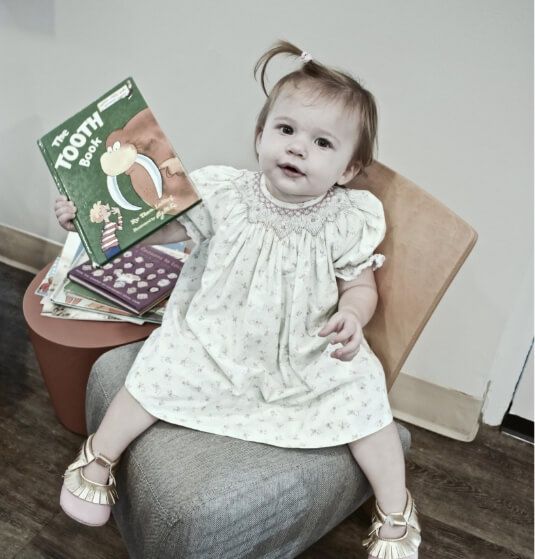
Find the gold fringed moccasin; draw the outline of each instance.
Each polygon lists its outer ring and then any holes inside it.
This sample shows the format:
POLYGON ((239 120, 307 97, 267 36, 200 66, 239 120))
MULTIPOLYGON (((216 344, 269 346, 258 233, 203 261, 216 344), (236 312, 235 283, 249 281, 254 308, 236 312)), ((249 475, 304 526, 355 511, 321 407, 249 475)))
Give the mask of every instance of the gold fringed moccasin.
POLYGON ((418 520, 416 508, 410 492, 407 489, 407 501, 403 512, 386 514, 381 509, 376 500, 369 536, 362 543, 369 554, 380 559, 400 559, 409 557, 417 551, 421 541, 421 530, 418 520), (404 526, 406 530, 404 535, 398 538, 384 538, 379 535, 379 530, 385 524, 389 524, 393 526, 404 526))
POLYGON ((94 503, 112 505, 117 501, 118 497, 116 489, 116 481, 114 475, 119 459, 112 461, 99 453, 95 455, 92 449, 92 440, 94 435, 92 433, 82 445, 81 449, 75 461, 69 465, 67 469, 63 475, 64 479, 64 484, 68 491, 83 500, 94 503), (109 473, 108 484, 103 484, 94 482, 84 477, 82 469, 93 461, 109 469, 109 473))

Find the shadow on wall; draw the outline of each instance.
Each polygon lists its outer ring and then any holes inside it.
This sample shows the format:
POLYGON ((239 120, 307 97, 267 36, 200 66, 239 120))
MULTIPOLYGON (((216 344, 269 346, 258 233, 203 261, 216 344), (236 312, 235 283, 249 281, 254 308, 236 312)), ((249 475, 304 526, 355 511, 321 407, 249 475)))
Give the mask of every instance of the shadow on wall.
POLYGON ((0 223, 6 223, 20 229, 31 230, 33 225, 34 233, 51 238, 51 230, 58 225, 52 220, 54 200, 58 193, 52 178, 47 171, 46 165, 40 154, 36 141, 43 134, 44 126, 42 118, 34 114, 19 119, 11 126, 0 129, 0 151, 3 155, 0 159, 0 197, 2 204, 0 211, 0 223), (47 226, 46 219, 43 215, 43 208, 48 208, 47 214, 51 219, 47 230, 42 229, 47 226), (17 170, 25 169, 24 184, 17 176, 17 170), (14 189, 8 185, 18 185, 14 189))
POLYGON ((0 28, 11 27, 15 27, 21 30, 48 35, 53 35, 55 31, 55 0, 25 0, 21 2, 20 0, 0 0, 0 28))

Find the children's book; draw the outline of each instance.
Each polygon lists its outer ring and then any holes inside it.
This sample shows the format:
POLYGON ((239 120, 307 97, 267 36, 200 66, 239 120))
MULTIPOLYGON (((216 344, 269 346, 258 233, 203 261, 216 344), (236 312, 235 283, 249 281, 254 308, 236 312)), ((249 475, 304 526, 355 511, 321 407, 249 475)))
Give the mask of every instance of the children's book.
POLYGON ((151 246, 136 246, 116 257, 101 268, 94 268, 89 262, 83 263, 70 270, 68 276, 72 281, 80 284, 138 315, 142 315, 168 297, 175 285, 183 265, 182 261, 151 246))
POLYGON ((112 318, 119 321, 128 322, 135 324, 144 324, 145 320, 134 316, 131 312, 117 306, 112 306, 111 304, 99 303, 91 299, 82 297, 67 291, 67 284, 78 285, 68 281, 65 288, 53 298, 53 302, 59 307, 66 308, 73 310, 84 312, 88 311, 92 314, 97 314, 106 316, 110 319, 112 318))
POLYGON ((38 145, 60 193, 72 201, 77 209, 74 225, 89 257, 95 265, 101 266, 137 243, 199 202, 200 198, 179 158, 155 118, 132 78, 127 78, 90 105, 58 126, 38 140, 38 145))
POLYGON ((54 274, 49 276, 48 284, 45 289, 46 293, 41 297, 41 316, 53 318, 75 320, 110 321, 114 321, 121 320, 110 316, 86 310, 69 308, 56 304, 55 299, 58 293, 62 291, 68 271, 80 260, 80 264, 82 260, 88 260, 80 240, 80 236, 74 232, 69 232, 57 263, 53 265, 56 269, 54 274))
POLYGON ((105 297, 98 294, 80 284, 68 280, 65 285, 63 295, 63 301, 54 301, 60 304, 76 308, 85 308, 92 311, 106 314, 121 318, 127 321, 139 324, 147 322, 161 324, 168 300, 166 299, 156 305, 143 315, 137 315, 115 304, 105 297))

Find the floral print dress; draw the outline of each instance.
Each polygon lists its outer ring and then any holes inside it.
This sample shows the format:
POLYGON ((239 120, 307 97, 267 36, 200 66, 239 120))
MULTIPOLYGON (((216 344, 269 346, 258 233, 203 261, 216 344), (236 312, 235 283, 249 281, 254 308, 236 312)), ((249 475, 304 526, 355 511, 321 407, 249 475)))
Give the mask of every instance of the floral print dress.
POLYGON ((126 389, 151 414, 164 421, 202 431, 283 447, 316 448, 344 444, 378 431, 392 421, 383 367, 365 340, 353 361, 340 361, 329 356, 337 346, 317 334, 337 309, 338 293, 336 278, 354 280, 365 267, 377 268, 383 264, 384 256, 373 252, 386 233, 382 203, 370 192, 334 186, 324 195, 302 203, 289 203, 278 200, 267 190, 263 173, 222 166, 208 166, 189 174, 203 201, 178 218, 196 245, 184 266, 168 304, 162 324, 144 343, 125 381, 126 389))

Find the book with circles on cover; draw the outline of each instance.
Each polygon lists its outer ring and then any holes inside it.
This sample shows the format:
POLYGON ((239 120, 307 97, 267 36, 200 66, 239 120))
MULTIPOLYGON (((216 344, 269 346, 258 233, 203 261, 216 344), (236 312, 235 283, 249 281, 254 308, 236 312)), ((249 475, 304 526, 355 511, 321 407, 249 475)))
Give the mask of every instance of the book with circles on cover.
POLYGON ((175 285, 183 265, 182 261, 151 246, 138 245, 116 257, 110 262, 99 268, 94 268, 88 261, 73 268, 68 274, 69 279, 86 287, 120 306, 141 316, 169 296, 175 285))
POLYGON ((127 78, 94 102, 52 130, 37 141, 40 150, 59 191, 75 204, 77 211, 73 222, 91 262, 100 267, 201 201, 200 197, 179 158, 154 116, 132 78, 127 78))

